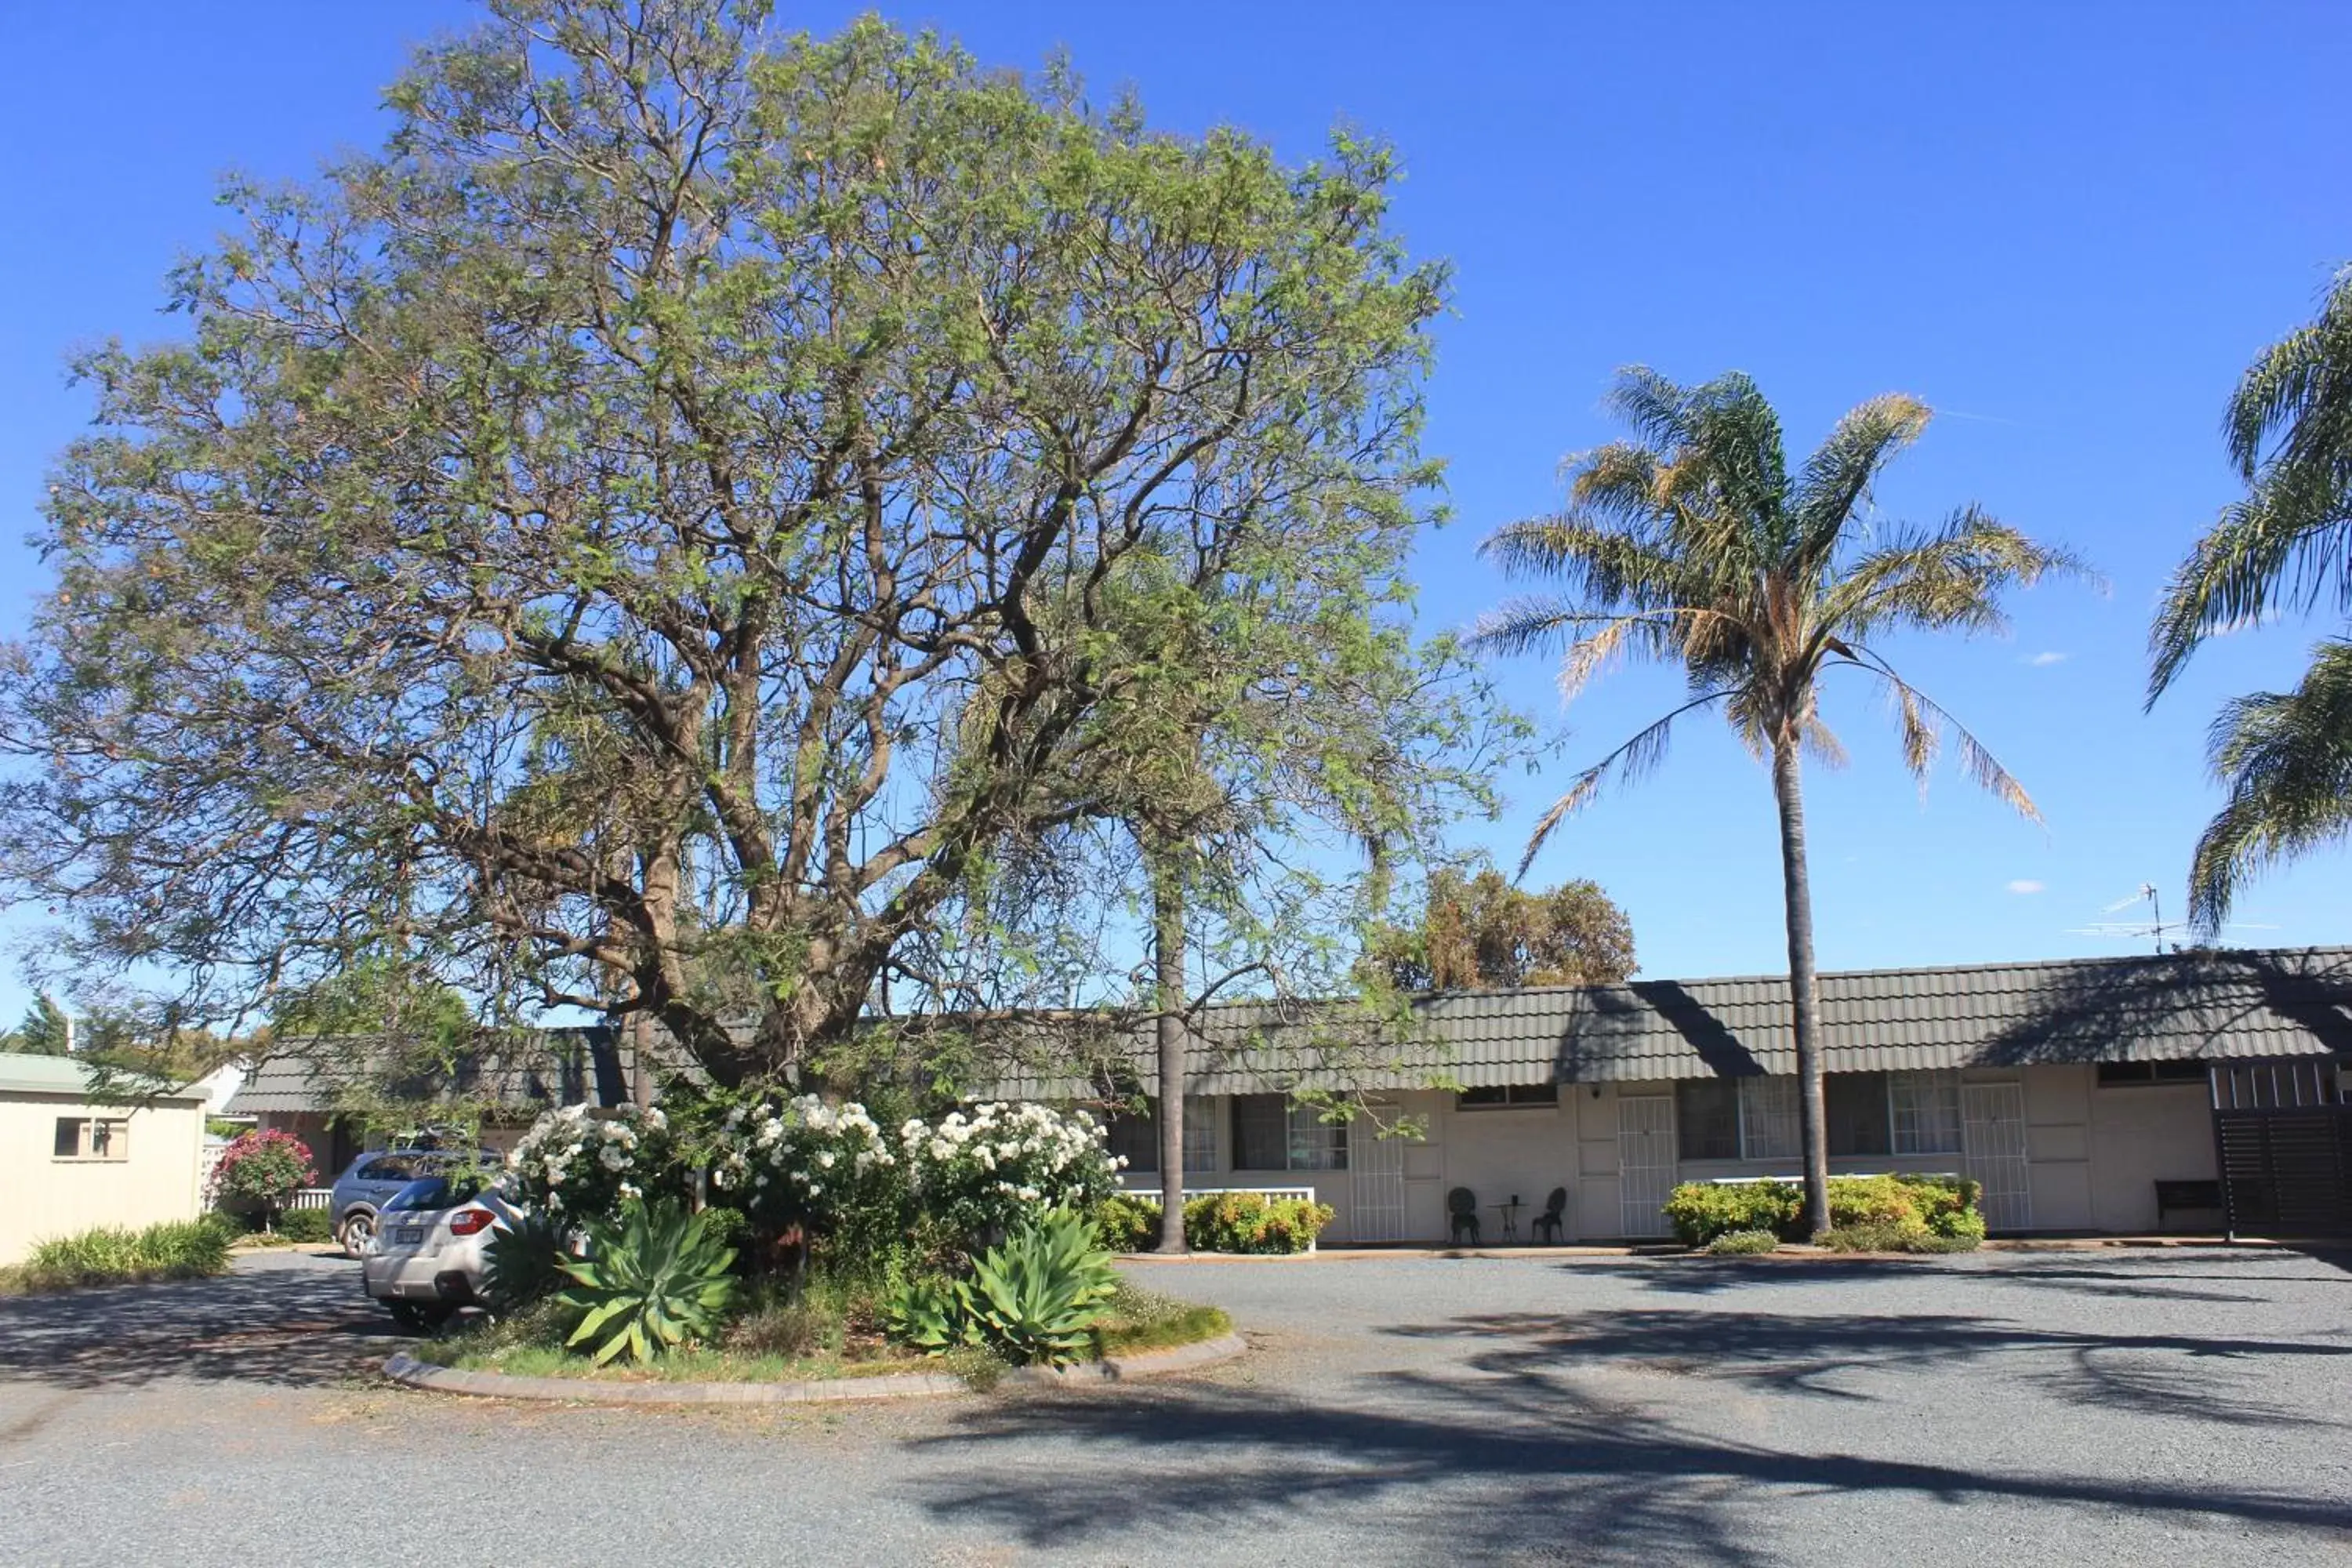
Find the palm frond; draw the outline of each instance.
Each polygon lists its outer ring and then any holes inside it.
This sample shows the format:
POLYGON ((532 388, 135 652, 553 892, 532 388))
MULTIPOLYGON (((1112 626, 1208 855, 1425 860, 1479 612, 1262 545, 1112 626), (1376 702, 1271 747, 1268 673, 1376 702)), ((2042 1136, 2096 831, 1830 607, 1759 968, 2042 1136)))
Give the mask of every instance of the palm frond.
POLYGON ((1506 525, 1479 546, 1480 552, 1515 577, 1538 576, 1564 582, 1571 596, 1595 611, 1622 605, 1638 609, 1664 608, 1682 601, 1696 585, 1690 565, 1669 547, 1570 511, 1506 525))
POLYGON ((1895 700, 1902 730, 1906 765, 1923 782, 1941 747, 1943 733, 1948 731, 1963 771, 1977 784, 2032 822, 2042 823, 2041 813, 2024 789, 1979 740, 1949 712, 1903 678, 1893 667, 1873 650, 1856 647, 1849 662, 1886 683, 1895 700))
POLYGON ((2199 840, 2190 872, 2190 918, 2201 932, 2210 936, 2225 920, 2240 885, 2278 861, 2340 839, 2352 828, 2352 643, 2337 640, 2320 645, 2302 682, 2290 693, 2259 693, 2231 700, 2217 719, 2209 736, 2209 753, 2215 777, 2229 787, 2228 800, 2199 840))
POLYGON ((2352 268, 2346 268, 2334 278, 2315 320, 2264 350, 2244 373, 2230 402, 2223 426, 2231 457, 2249 483, 2264 466, 2264 442, 2284 428, 2273 461, 2289 467, 2319 464, 2342 471, 2352 460, 2352 442, 2346 439, 2352 418, 2352 268))
POLYGON ((2008 623, 2000 597, 2011 586, 2032 586, 2053 574, 2097 580, 2082 560, 2066 551, 2040 545, 1972 505, 1957 511, 1934 531, 1906 531, 1854 561, 1826 592, 1816 635, 1855 639, 1892 626, 1975 633, 2004 629, 2008 623))
POLYGON ((1796 528, 1795 554, 1807 575, 1828 568, 1847 529, 1868 499, 1877 476, 1892 459, 1918 438, 1930 422, 1930 411, 1923 402, 1906 394, 1887 394, 1865 401, 1846 413, 1807 460, 1797 481, 1792 505, 1796 528))
POLYGON ((1687 713, 1731 694, 1719 690, 1706 692, 1679 706, 1633 736, 1601 760, 1577 775, 1568 791, 1545 812, 1534 827, 1516 874, 1523 877, 1545 842, 1562 821, 1591 801, 1612 775, 1623 782, 1637 778, 1654 769, 1664 758, 1674 723, 1687 713))
POLYGON ((2246 499, 2230 506, 2172 576, 2150 634, 2152 668, 2147 696, 2150 705, 2168 688, 2207 637, 2289 611, 2309 611, 2333 595, 2337 608, 2352 610, 2352 515, 2301 471, 2268 475, 2246 499))

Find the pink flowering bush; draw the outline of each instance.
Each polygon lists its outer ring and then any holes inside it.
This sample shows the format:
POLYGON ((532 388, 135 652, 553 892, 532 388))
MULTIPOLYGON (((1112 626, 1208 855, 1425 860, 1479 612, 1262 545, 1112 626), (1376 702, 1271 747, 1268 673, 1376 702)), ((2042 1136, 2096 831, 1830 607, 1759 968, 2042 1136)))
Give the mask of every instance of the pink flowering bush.
POLYGON ((215 1205, 259 1208, 266 1226, 272 1226, 282 1207, 298 1192, 318 1181, 311 1151, 300 1138, 278 1130, 258 1130, 244 1133, 228 1144, 213 1170, 212 1194, 215 1205))

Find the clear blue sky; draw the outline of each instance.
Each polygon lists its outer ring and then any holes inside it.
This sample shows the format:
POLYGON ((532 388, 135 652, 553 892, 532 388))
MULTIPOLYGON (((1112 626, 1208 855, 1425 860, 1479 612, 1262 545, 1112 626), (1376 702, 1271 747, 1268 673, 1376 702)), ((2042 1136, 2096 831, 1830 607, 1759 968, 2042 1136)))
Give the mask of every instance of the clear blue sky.
MULTIPOLYGON (((1432 388, 1431 447, 1449 458, 1455 526, 1427 542, 1418 563, 1428 621, 1460 625, 1504 591, 1472 549, 1492 525, 1555 502, 1559 459, 1611 434, 1599 407, 1613 366, 1642 361, 1686 381, 1738 367, 1756 376, 1806 447, 1845 405, 1885 390, 1916 393, 1942 416, 1881 497, 1890 515, 1930 518, 1966 500, 2093 559, 2109 588, 2048 587, 2021 599, 2014 639, 1897 648, 1913 677, 1970 722, 2036 795, 2047 829, 2017 821, 1946 769, 1924 800, 1900 770, 1882 708, 1855 689, 1831 700, 1854 763, 1811 784, 1821 960, 1832 968, 2125 952, 2129 944, 2068 933, 2151 879, 2177 914, 2189 846, 2217 801, 2201 763, 2202 731, 2223 696, 2292 682, 2325 621, 2239 635, 2212 647, 2152 716, 2140 712, 2146 621, 2164 575, 2235 488, 2216 433, 2221 402, 2252 353, 2306 317, 2333 268, 2352 258, 2352 7, 2331 4, 1816 7, 1204 4, 1156 7, 988 0, 893 12, 958 34, 987 62, 1029 66, 1063 45, 1102 98, 1132 82, 1160 125, 1241 124, 1303 160, 1341 120, 1389 136, 1410 170, 1396 221, 1417 252, 1454 261, 1459 287, 1432 388)), ((88 413, 58 368, 68 347, 100 336, 168 337, 159 280, 175 255, 209 238, 218 173, 304 175, 324 153, 381 135, 378 92, 418 36, 467 21, 461 5, 17 4, 0 110, 0 199, 16 218, 0 283, 0 636, 16 631, 43 574, 23 548, 47 459, 88 413)), ((1557 837, 1535 878, 1595 877, 1630 910, 1648 974, 1773 971, 1784 962, 1768 782, 1724 732, 1697 729, 1647 787, 1607 800, 1557 837)), ((1545 776, 1510 780, 1511 815, 1483 834, 1507 862, 1553 786, 1674 697, 1669 675, 1618 674, 1578 704, 1545 776)), ((2342 857, 2329 853, 2258 884, 2242 903, 2246 942, 2345 941, 2342 857)), ((1506 691, 1553 724, 1563 722, 1546 667, 1532 659, 1501 671, 1506 691)), ((851 6, 784 7, 788 24, 830 30, 851 6)), ((13 978, 0 981, 0 1019, 24 1005, 13 978)))

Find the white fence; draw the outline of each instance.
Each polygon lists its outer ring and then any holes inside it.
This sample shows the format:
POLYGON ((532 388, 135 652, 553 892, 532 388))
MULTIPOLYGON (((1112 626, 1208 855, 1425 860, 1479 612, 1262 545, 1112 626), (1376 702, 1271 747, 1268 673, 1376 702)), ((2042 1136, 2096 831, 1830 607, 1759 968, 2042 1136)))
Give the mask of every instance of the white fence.
POLYGON ((331 1208, 332 1189, 328 1187, 309 1187, 298 1191, 285 1205, 287 1211, 324 1210, 331 1208))

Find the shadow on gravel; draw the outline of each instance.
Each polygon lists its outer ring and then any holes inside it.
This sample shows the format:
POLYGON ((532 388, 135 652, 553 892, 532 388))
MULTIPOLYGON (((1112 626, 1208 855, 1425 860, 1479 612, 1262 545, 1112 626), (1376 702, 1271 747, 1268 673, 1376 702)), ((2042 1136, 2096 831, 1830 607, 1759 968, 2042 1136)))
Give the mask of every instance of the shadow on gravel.
POLYGON ((1744 1565, 1783 1559, 1761 1544, 1783 1538, 1785 1500, 1808 1492, 1905 1492, 1947 1503, 1997 1499, 2182 1521, 2223 1519, 2276 1532, 2290 1554, 2339 1540, 2352 1508, 2293 1494, 2124 1482, 2095 1477, 2017 1475, 1843 1455, 1786 1453, 1690 1431, 1584 1393, 1543 1371, 1538 1360, 1508 1377, 1464 1382, 1404 1373, 1386 1379, 1386 1411, 1296 1403, 1198 1384, 1137 1400, 1047 1398, 991 1405, 961 1415, 954 1434, 913 1444, 980 1454, 985 1479, 915 1485, 935 1516, 1003 1531, 1039 1548, 1115 1550, 1127 1530, 1179 1529, 1201 1517, 1260 1522, 1267 1531, 1312 1530, 1318 1515, 1378 1511, 1419 1540, 1444 1542, 1453 1561, 1627 1561, 1744 1565), (1034 1463, 1035 1441, 1070 1444, 1115 1462, 1079 1472, 1034 1463), (1003 1464, 984 1462, 996 1444, 1007 1445, 1003 1464))
POLYGON ((371 1372, 400 1340, 387 1315, 361 1293, 356 1264, 272 1261, 215 1279, 90 1289, 0 1300, 0 1380, 41 1382, 75 1388, 136 1386, 164 1376, 289 1386, 337 1384, 371 1372))
POLYGON ((1985 1283, 2137 1300, 2163 1300, 2225 1304, 2255 1304, 2271 1297, 2193 1287, 2249 1285, 2238 1271, 2244 1266, 2260 1266, 2262 1283, 2352 1285, 2352 1256, 2331 1248, 2265 1249, 2236 1252, 2206 1249, 2176 1256, 2168 1249, 2084 1254, 1978 1253, 1962 1259, 1790 1257, 1729 1258, 1686 1257, 1612 1265, 1642 1275, 1643 1289, 1665 1294, 1706 1296, 1744 1289, 1775 1286, 1832 1285, 1948 1273, 1985 1283))
POLYGON ((2232 1387, 2228 1363, 2244 1358, 2309 1363, 2312 1376, 2337 1382, 2352 1375, 2352 1345, 2176 1334, 2095 1334, 2041 1330, 2001 1319, 1917 1314, 1890 1317, 1725 1312, 1682 1309, 1570 1315, 1496 1314, 1385 1331, 1402 1338, 1461 1340, 1487 1346, 1465 1357, 1465 1366, 1484 1373, 1524 1377, 1619 1368, 1747 1384, 1758 1389, 1862 1402, 1881 1397, 1851 1385, 1851 1373, 1948 1373, 1999 1359, 2000 1375, 2032 1391, 2079 1404, 2141 1414, 2189 1417, 2227 1425, 2347 1429, 2347 1424, 2249 1397, 2232 1387))

